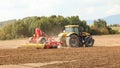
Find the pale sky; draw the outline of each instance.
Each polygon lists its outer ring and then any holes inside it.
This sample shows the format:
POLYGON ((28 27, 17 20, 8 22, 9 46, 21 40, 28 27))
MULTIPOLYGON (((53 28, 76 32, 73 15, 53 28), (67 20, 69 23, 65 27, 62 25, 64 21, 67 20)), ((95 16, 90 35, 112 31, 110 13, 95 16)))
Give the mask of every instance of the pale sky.
POLYGON ((26 17, 31 16, 46 16, 57 15, 61 15, 65 17, 70 16, 77 15, 81 18, 79 19, 84 19, 86 20, 91 19, 95 19, 100 18, 111 15, 120 14, 120 0, 0 0, 0 21, 8 20, 13 19, 17 19, 26 17))

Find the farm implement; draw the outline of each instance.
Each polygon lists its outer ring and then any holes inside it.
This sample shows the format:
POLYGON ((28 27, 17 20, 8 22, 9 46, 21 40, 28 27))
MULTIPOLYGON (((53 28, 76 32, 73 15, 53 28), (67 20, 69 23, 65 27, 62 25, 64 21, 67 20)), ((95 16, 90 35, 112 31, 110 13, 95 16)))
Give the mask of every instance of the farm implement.
POLYGON ((35 33, 32 38, 31 36, 29 39, 29 43, 21 45, 23 46, 21 47, 29 47, 42 48, 48 49, 49 48, 58 48, 61 44, 62 46, 62 42, 55 41, 55 40, 43 32, 41 29, 37 28, 35 29, 35 33))

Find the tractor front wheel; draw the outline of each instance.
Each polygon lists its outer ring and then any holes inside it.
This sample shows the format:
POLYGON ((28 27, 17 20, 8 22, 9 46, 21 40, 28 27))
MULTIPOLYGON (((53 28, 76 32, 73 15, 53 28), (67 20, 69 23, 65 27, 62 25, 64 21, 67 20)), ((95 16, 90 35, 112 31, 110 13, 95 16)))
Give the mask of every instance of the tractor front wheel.
POLYGON ((92 47, 94 43, 94 39, 90 38, 92 37, 87 37, 85 40, 85 46, 88 47, 92 47))

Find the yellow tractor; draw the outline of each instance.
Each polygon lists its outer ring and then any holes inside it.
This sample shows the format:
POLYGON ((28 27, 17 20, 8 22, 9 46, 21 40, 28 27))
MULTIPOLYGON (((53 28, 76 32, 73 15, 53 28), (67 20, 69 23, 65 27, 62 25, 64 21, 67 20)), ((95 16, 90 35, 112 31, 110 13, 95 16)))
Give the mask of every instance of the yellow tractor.
POLYGON ((82 47, 84 45, 87 47, 92 47, 94 43, 94 40, 90 34, 91 33, 83 32, 83 30, 80 26, 79 28, 79 25, 68 25, 66 26, 65 27, 65 31, 64 29, 63 33, 61 33, 57 36, 59 36, 59 40, 64 44, 61 46, 68 47, 82 47))

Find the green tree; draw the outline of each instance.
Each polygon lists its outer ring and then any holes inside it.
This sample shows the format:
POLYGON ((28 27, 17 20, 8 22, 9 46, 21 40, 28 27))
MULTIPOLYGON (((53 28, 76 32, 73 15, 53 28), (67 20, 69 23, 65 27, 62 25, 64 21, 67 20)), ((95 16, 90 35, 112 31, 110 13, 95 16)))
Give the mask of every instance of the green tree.
POLYGON ((92 31, 97 32, 94 34, 109 34, 109 30, 107 28, 107 22, 105 20, 99 19, 94 21, 94 25, 91 27, 92 31))
POLYGON ((80 21, 79 16, 70 16, 72 17, 68 17, 67 19, 69 23, 69 24, 74 25, 76 25, 80 23, 80 21))

